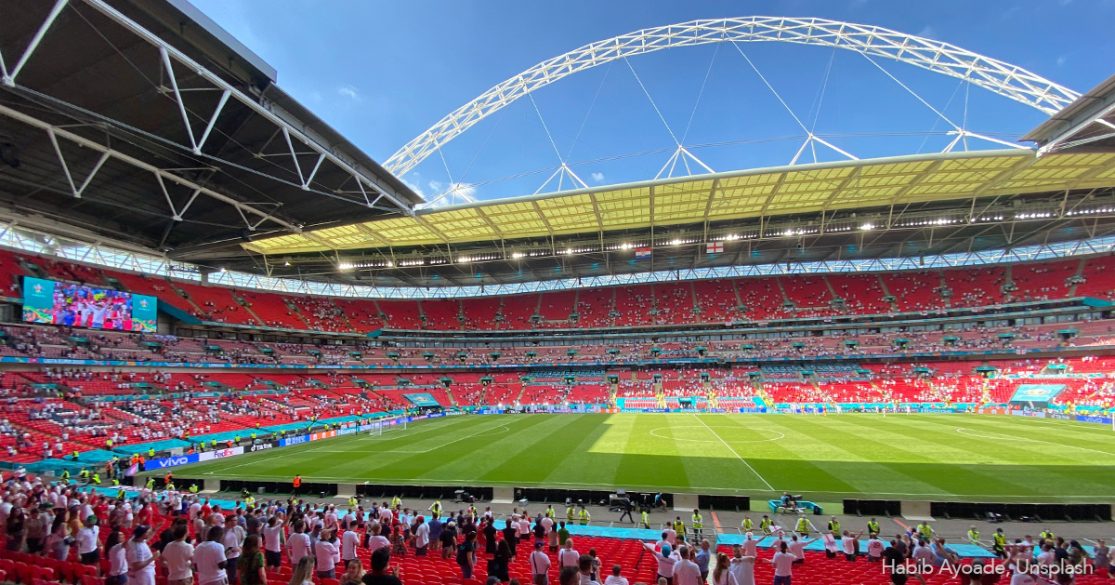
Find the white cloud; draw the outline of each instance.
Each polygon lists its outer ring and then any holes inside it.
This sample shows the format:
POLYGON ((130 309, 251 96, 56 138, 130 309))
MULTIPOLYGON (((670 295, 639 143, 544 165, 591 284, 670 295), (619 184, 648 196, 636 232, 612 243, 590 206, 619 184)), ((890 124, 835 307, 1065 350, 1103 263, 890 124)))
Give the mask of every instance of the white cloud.
POLYGON ((349 99, 355 101, 360 101, 361 97, 358 91, 354 86, 349 85, 340 86, 337 90, 337 93, 341 96, 349 99))
POLYGON ((605 178, 604 173, 600 172, 591 172, 591 178, 594 182, 599 183, 603 182, 605 178))
POLYGON ((1063 55, 1057 57, 1056 61, 1056 65, 1059 67, 1063 66, 1068 61, 1067 56, 1063 55))
POLYGON ((926 25, 915 35, 917 36, 927 38, 934 38, 935 32, 934 28, 930 25, 926 25))

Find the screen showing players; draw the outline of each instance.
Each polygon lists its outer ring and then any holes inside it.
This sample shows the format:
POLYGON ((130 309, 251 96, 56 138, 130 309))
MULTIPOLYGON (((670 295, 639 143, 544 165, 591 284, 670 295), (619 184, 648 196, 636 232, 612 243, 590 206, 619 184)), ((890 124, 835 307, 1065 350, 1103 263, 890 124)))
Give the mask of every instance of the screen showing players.
POLYGON ((23 320, 27 322, 106 330, 148 332, 155 332, 157 317, 157 300, 153 297, 109 289, 98 288, 72 283, 25 277, 23 290, 24 294, 23 320))

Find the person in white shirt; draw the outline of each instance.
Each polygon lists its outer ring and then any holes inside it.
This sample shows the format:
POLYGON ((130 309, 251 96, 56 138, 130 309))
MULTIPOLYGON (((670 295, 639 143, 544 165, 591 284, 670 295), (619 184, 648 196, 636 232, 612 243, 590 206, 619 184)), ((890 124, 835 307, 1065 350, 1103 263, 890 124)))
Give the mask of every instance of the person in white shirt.
POLYGON ((749 531, 745 535, 745 539, 743 545, 743 556, 757 557, 757 550, 758 540, 754 539, 753 533, 749 531))
POLYGON ((161 555, 161 562, 166 566, 168 585, 193 585, 193 580, 192 564, 194 555, 194 546, 186 542, 187 530, 184 525, 177 525, 172 533, 174 540, 165 546, 161 555))
POLYGON ((117 542, 109 548, 107 554, 109 561, 109 572, 106 581, 106 585, 124 585, 127 580, 128 567, 126 556, 126 540, 122 530, 117 530, 113 536, 117 542))
POLYGON ((743 548, 739 545, 733 545, 733 557, 730 561, 729 569, 731 585, 755 585, 754 566, 756 555, 743 555, 743 548))
POLYGON ((1010 585, 1038 585, 1037 579, 1028 572, 1031 564, 1027 561, 1023 561, 1019 563, 1012 563, 1011 566, 1013 573, 1010 581, 1010 585))
POLYGON ((543 542, 537 542, 529 558, 529 563, 531 568, 532 580, 533 585, 548 585, 548 572, 551 565, 549 557, 543 550, 543 542))
POLYGON ((574 547, 573 538, 568 538, 564 547, 559 551, 558 558, 558 563, 560 567, 578 567, 580 554, 574 547))
POLYGON ((881 562, 883 551, 885 547, 880 539, 879 539, 877 534, 872 534, 869 539, 867 545, 867 557, 870 562, 881 562))
POLYGON ((1048 544, 1044 544, 1040 547, 1042 552, 1037 555, 1036 559, 1038 564, 1041 565, 1046 566, 1055 564, 1056 560, 1056 555, 1052 546, 1048 544))
POLYGON ((671 583, 673 578, 675 565, 677 560, 673 555, 672 547, 666 543, 662 548, 655 556, 657 563, 657 577, 660 579, 666 579, 667 583, 671 583))
POLYGON ((663 532, 664 533, 663 540, 669 543, 671 547, 676 546, 677 538, 677 534, 675 530, 671 527, 669 523, 666 523, 663 532))
MULTIPOLYGON (((238 574, 237 567, 246 534, 246 530, 237 523, 236 516, 230 515, 226 520, 222 536, 223 552, 226 575, 230 584, 235 585, 238 581, 238 574)), ((211 528, 209 534, 213 534, 211 528)), ((198 551, 195 550, 195 558, 198 551)), ((199 585, 205 584, 199 582, 199 585)))
POLYGON ((857 539, 860 534, 854 534, 848 531, 843 531, 841 539, 841 547, 847 561, 852 562, 856 561, 857 551, 857 539))
POLYGON ((266 526, 262 527, 262 532, 266 565, 268 569, 278 569, 281 565, 281 556, 283 544, 283 521, 276 515, 269 518, 266 526))
POLYGON ((78 532, 76 538, 77 549, 81 564, 98 566, 100 554, 99 529, 96 517, 88 514, 85 518, 83 527, 78 532))
POLYGON ((796 557, 788 552, 788 544, 783 540, 780 544, 780 550, 774 554, 773 558, 769 561, 774 567, 774 572, 773 585, 790 585, 792 576, 792 565, 796 557))
POLYGON ((912 553, 912 558, 920 568, 928 569, 935 566, 936 556, 926 541, 919 540, 912 553))
MULTIPOLYGON (((240 546, 244 543, 242 536, 235 547, 230 547, 228 537, 233 533, 233 529, 226 530, 218 526, 209 528, 206 541, 199 544, 194 551, 194 563, 197 568, 198 576, 198 585, 222 585, 226 582, 230 564, 235 567, 235 562, 230 563, 225 551, 235 548, 238 559, 240 546)), ((235 517, 228 518, 236 529, 244 530, 235 523, 235 517)))
POLYGON ((702 585, 701 574, 699 566, 692 559, 692 554, 691 549, 684 545, 679 547, 678 554, 680 560, 673 566, 673 585, 702 585))
POLYGON ((614 564, 611 573, 605 580, 603 585, 629 585, 629 581, 625 577, 621 576, 622 567, 618 564, 614 564))
POLYGON ((133 538, 127 543, 125 556, 127 561, 129 570, 128 577, 128 583, 132 585, 155 585, 155 562, 158 558, 158 553, 153 553, 146 542, 148 530, 146 526, 140 526, 135 529, 133 538))
POLYGON ((301 559, 311 552, 311 540, 306 531, 305 524, 300 519, 292 526, 292 533, 288 540, 288 549, 291 565, 296 566, 301 559))
POLYGON ((372 553, 381 548, 390 547, 390 542, 387 537, 380 534, 381 529, 385 526, 389 526, 389 524, 384 525, 379 525, 373 528, 373 534, 369 539, 368 544, 369 552, 372 553))
POLYGON ((341 538, 341 553, 340 557, 342 561, 346 563, 357 558, 357 549, 359 545, 360 537, 351 526, 347 526, 341 538))
POLYGON ((805 556, 804 552, 807 545, 816 540, 816 538, 807 540, 799 538, 798 534, 793 534, 788 545, 789 552, 796 557, 795 564, 803 564, 805 560, 805 556))
POLYGON ((429 536, 430 531, 429 526, 425 521, 424 516, 420 515, 416 518, 417 525, 414 536, 415 550, 415 556, 426 556, 430 539, 429 536))
POLYGON ((840 545, 837 543, 836 536, 832 531, 826 531, 822 536, 826 557, 831 559, 836 557, 837 553, 840 549, 840 545))
POLYGON ((331 579, 335 578, 335 568, 338 552, 337 548, 333 542, 330 542, 333 538, 331 533, 323 532, 322 536, 314 546, 314 555, 317 568, 317 577, 324 579, 331 579))
POLYGON ((329 506, 326 511, 323 517, 324 525, 325 528, 331 530, 337 528, 338 524, 338 517, 333 506, 329 506))
POLYGON ((520 540, 528 539, 531 533, 530 522, 530 516, 524 513, 523 517, 520 519, 518 527, 518 533, 520 540))

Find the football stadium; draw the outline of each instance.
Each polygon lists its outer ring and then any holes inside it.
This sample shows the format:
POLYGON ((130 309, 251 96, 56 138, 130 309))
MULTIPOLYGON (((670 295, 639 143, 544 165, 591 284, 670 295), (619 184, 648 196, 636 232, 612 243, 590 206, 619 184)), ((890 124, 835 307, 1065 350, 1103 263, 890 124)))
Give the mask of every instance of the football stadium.
POLYGON ((975 16, 961 27, 935 7, 817 4, 821 16, 716 14, 717 6, 533 5, 504 10, 456 2, 383 4, 188 0, 0 0, 0 534, 0 585, 498 585, 684 585, 1106 583, 1115 569, 1115 319, 1115 79, 1103 25, 1115 17, 1111 4, 1061 3, 1012 9, 965 5, 975 16), (1050 37, 1040 47, 1005 33, 1041 26, 1050 37), (454 40, 429 31, 474 27, 454 40))

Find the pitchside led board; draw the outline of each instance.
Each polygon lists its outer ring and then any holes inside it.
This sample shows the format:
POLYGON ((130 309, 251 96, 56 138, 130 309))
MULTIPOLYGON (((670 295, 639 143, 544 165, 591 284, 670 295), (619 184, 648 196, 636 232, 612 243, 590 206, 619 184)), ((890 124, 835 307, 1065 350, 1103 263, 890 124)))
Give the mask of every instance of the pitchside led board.
POLYGON ((155 297, 30 277, 24 277, 23 321, 28 322, 106 330, 145 332, 155 332, 157 319, 157 301, 155 297))

